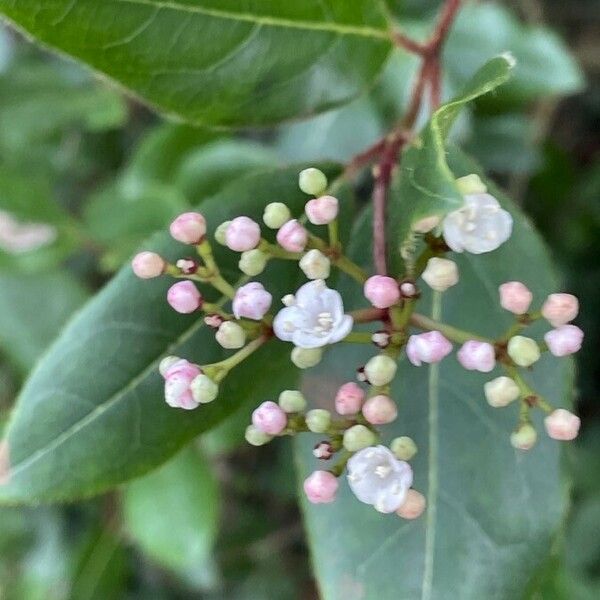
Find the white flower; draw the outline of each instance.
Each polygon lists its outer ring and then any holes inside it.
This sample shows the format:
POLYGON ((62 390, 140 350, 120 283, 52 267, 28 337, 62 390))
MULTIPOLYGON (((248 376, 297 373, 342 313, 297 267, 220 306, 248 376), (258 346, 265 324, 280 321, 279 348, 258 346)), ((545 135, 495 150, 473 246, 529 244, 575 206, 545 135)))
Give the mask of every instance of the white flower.
POLYGON ((448 246, 455 252, 461 252, 465 251, 476 254, 488 252, 495 250, 511 236, 513 220, 512 216, 505 210, 501 208, 499 203, 492 195, 484 193, 464 195, 465 205, 460 209, 449 213, 445 218, 443 224, 443 235, 448 246))
POLYGON ((58 233, 54 226, 44 223, 20 222, 10 213, 0 210, 0 250, 13 254, 20 254, 36 250, 44 246, 50 245, 56 240, 58 233))
POLYGON ((347 336, 353 326, 353 318, 349 315, 344 314, 343 300, 338 292, 327 287, 324 281, 319 279, 305 284, 297 292, 293 303, 280 311, 276 316, 273 325, 274 333, 280 340, 293 342, 297 347, 305 349, 317 348, 340 341, 347 336))
POLYGON ((384 446, 380 445, 374 447, 368 447, 356 453, 348 462, 348 482, 352 491, 361 502, 372 505, 381 513, 391 513, 397 510, 405 500, 407 492, 411 487, 413 479, 412 469, 408 463, 398 460, 390 450, 384 446))

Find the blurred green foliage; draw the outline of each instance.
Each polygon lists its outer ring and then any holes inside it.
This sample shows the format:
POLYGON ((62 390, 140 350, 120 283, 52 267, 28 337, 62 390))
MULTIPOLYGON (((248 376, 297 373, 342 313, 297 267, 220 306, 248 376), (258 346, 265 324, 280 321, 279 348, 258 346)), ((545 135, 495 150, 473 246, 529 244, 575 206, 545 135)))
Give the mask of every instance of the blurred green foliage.
MULTIPOLYGON (((22 225, 45 223, 55 227, 55 238, 36 249, 17 254, 0 250, 0 422, 4 422, 24 377, 73 312, 125 261, 148 234, 164 227, 172 216, 244 173, 292 160, 347 159, 381 136, 399 116, 415 72, 415 60, 397 51, 371 92, 347 106, 306 121, 237 137, 163 122, 74 64, 40 52, 6 29, 0 29, 0 211, 10 211, 22 225)), ((100 498, 65 507, 0 508, 0 596, 1 600, 149 598, 158 599, 198 598, 247 600, 308 598, 316 596, 296 502, 290 448, 283 442, 257 452, 240 444, 249 413, 246 408, 198 440, 198 447, 175 458, 159 471, 100 498), (192 485, 179 506, 175 490, 192 485)), ((481 102, 460 122, 455 134, 522 206, 542 231, 563 274, 565 288, 581 297, 581 322, 587 341, 579 361, 579 409, 584 418, 583 435, 565 459, 573 479, 573 503, 565 529, 545 570, 534 575, 524 597, 547 600, 589 600, 600 596, 600 413, 597 401, 600 373, 595 349, 600 343, 600 263, 600 191, 598 74, 588 62, 587 82, 556 30, 574 40, 583 61, 591 54, 585 36, 594 4, 549 2, 543 6, 553 26, 541 26, 520 3, 493 4, 485 2, 465 7, 446 48, 444 94, 451 95, 488 56, 510 48, 520 60, 520 71, 507 92, 481 102), (554 94, 578 94, 559 104, 554 94)), ((438 2, 418 0, 388 1, 406 30, 422 35, 438 2)))

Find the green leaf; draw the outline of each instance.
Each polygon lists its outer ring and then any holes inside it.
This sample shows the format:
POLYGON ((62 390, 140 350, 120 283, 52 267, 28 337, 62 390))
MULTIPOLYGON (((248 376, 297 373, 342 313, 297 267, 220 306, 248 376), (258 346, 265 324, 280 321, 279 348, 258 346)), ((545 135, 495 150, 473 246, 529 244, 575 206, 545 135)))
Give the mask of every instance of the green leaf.
POLYGON ((220 513, 220 502, 218 484, 210 466, 205 458, 200 455, 196 449, 190 447, 150 474, 127 485, 123 492, 124 525, 142 551, 160 564, 172 570, 191 583, 202 585, 209 569, 213 547, 216 538, 220 513))
MULTIPOLYGON (((245 402, 271 396, 274 391, 290 385, 293 375, 287 345, 273 341, 238 367, 224 383, 218 400, 195 411, 173 410, 164 401, 158 363, 164 355, 179 354, 201 364, 218 360, 226 354, 214 342, 214 335, 197 315, 178 315, 166 305, 165 294, 172 281, 167 278, 149 281, 137 280, 126 266, 72 321, 40 363, 23 389, 8 428, 5 450, 10 463, 8 484, 0 485, 0 502, 60 501, 95 494, 147 471, 163 462, 196 435, 211 428, 245 402)), ((252 174, 241 178, 200 206, 212 232, 220 223, 240 213, 259 219, 266 204, 276 198, 287 203, 296 214, 300 213, 307 197, 297 188, 297 174, 301 167, 252 174)), ((279 261, 269 266, 265 275, 275 302, 296 285, 299 270, 288 262, 279 261)), ((159 252, 171 260, 186 255, 190 250, 162 234, 143 247, 159 252)), ((216 254, 228 277, 233 280, 232 269, 238 259, 235 253, 217 246, 216 254)), ((210 299, 216 299, 208 288, 204 294, 210 299)))
POLYGON ((44 0, 0 0, 0 10, 7 18, 43 43, 67 53, 104 73, 158 109, 196 124, 231 126, 268 124, 292 117, 305 116, 345 103, 367 89, 381 69, 391 48, 385 14, 380 4, 366 0, 289 3, 272 0, 241 4, 235 0, 107 0, 99 4, 96 0, 56 0, 49 4, 44 0))
POLYGON ((72 313, 84 303, 88 296, 87 290, 71 275, 66 270, 31 275, 0 274, 0 349, 16 363, 23 373, 27 373, 58 334, 60 330, 72 313), (39 306, 43 301, 43 311, 39 306))
POLYGON ((521 24, 509 9, 496 3, 469 3, 462 8, 450 33, 444 52, 445 63, 449 77, 459 85, 466 81, 481 62, 507 50, 513 53, 517 62, 513 78, 500 96, 488 99, 492 103, 519 103, 548 95, 573 93, 583 86, 584 81, 582 72, 564 42, 553 32, 542 26, 533 27, 521 24))
MULTIPOLYGON (((559 444, 541 433, 538 445, 528 453, 517 452, 509 445, 509 436, 518 419, 518 406, 495 410, 486 404, 482 384, 502 372, 500 368, 489 374, 466 372, 452 355, 435 367, 415 367, 402 357, 392 393, 399 406, 399 419, 382 429, 384 445, 400 434, 414 438, 420 450, 413 461, 416 489, 427 495, 427 512, 417 521, 405 521, 394 515, 382 515, 357 500, 341 480, 338 500, 332 505, 303 505, 316 573, 324 600, 355 598, 409 598, 444 599, 450 596, 467 599, 520 597, 528 581, 548 555, 565 507, 565 491, 560 481, 559 444)), ((499 307, 497 285, 508 280, 522 280, 534 293, 536 309, 548 293, 557 289, 549 256, 542 242, 520 211, 488 181, 491 191, 513 215, 515 222, 513 237, 497 251, 483 255, 452 255, 460 267, 461 281, 441 298, 441 320, 484 335, 499 336, 511 322, 510 315, 499 307)), ((354 370, 374 354, 373 349, 347 345, 334 348, 316 370, 307 373, 305 387, 308 397, 318 399, 319 405, 330 409, 337 386, 352 379, 354 370)), ((572 362, 545 355, 526 378, 555 405, 568 405, 572 380, 572 362)), ((310 452, 316 437, 296 446, 300 481, 319 465, 310 452)), ((352 255, 363 257, 370 238, 370 220, 364 219, 353 235, 352 255)), ((349 308, 365 307, 359 286, 346 282, 342 292, 349 308)), ((479 171, 472 163, 457 155, 450 161, 457 177, 479 171)), ((430 313, 431 299, 427 291, 417 310, 430 313)), ((543 431, 539 412, 534 417, 539 430, 543 431)))
POLYGON ((55 266, 71 252, 77 244, 76 231, 68 213, 54 201, 50 184, 46 179, 0 167, 0 270, 38 271, 55 266))
POLYGON ((508 80, 514 61, 510 55, 501 55, 490 60, 476 72, 461 94, 436 110, 419 136, 403 154, 401 165, 402 176, 397 178, 390 195, 401 198, 410 198, 410 203, 393 202, 390 207, 389 238, 392 244, 398 244, 393 250, 392 263, 397 263, 398 255, 398 247, 408 242, 413 224, 421 219, 432 216, 441 216, 463 205, 463 197, 459 192, 455 182, 455 177, 448 166, 446 156, 446 140, 452 126, 460 112, 466 104, 481 96, 490 92, 508 80))

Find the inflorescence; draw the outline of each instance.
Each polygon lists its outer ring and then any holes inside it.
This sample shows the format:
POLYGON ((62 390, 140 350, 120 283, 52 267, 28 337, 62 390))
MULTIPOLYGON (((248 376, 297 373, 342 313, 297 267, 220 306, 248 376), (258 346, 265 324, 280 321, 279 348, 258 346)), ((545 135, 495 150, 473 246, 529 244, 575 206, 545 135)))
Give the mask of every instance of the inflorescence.
POLYGON ((261 446, 276 437, 313 431, 324 438, 314 446, 313 456, 322 461, 338 460, 331 468, 314 471, 304 482, 304 490, 310 503, 332 503, 343 472, 355 497, 379 511, 410 519, 422 515, 426 502, 424 496, 412 488, 413 472, 409 462, 418 450, 410 436, 397 437, 386 446, 380 443, 379 426, 396 421, 398 410, 390 390, 402 351, 415 367, 440 362, 460 344, 456 357, 465 369, 488 373, 501 364, 506 374, 486 382, 483 392, 490 406, 501 407, 520 401, 519 421, 509 440, 516 449, 529 450, 538 438, 529 413, 536 407, 547 413, 544 423, 548 435, 555 440, 572 440, 577 436, 581 420, 566 409, 555 409, 527 384, 521 373, 523 368, 531 368, 544 351, 561 358, 579 351, 583 340, 583 330, 569 323, 578 315, 578 300, 565 292, 548 295, 539 311, 530 311, 534 296, 522 282, 510 281, 499 286, 499 304, 515 316, 514 325, 495 341, 470 333, 414 312, 419 297, 418 278, 439 294, 458 284, 460 275, 456 263, 442 255, 448 250, 478 254, 493 251, 510 238, 513 220, 475 174, 456 180, 464 198, 464 206, 442 218, 431 216, 413 225, 413 235, 427 242, 424 252, 402 279, 379 275, 370 276, 344 254, 338 235, 338 198, 327 194, 328 181, 321 171, 311 168, 299 173, 300 190, 314 197, 306 203, 304 217, 294 218, 286 204, 272 202, 264 208, 264 226, 277 231, 275 245, 262 237, 260 224, 243 215, 216 227, 214 240, 240 254, 239 269, 247 278, 235 286, 224 279, 213 255, 204 216, 195 212, 184 213, 171 222, 170 231, 173 239, 196 248, 198 258, 184 258, 171 265, 155 252, 141 252, 132 261, 133 272, 144 280, 165 274, 179 279, 168 291, 167 302, 180 314, 201 314, 206 324, 215 330, 215 339, 223 348, 236 351, 223 361, 201 366, 171 355, 161 361, 159 369, 165 381, 165 400, 170 406, 189 410, 217 399, 220 383, 230 371, 273 337, 292 343, 291 360, 300 370, 317 366, 327 346, 342 342, 373 344, 379 351, 364 365, 357 365, 355 380, 342 384, 332 401, 332 410, 310 408, 301 390, 283 390, 276 401, 265 401, 254 411, 245 436, 250 445, 261 446), (274 314, 272 294, 259 282, 247 280, 260 274, 271 260, 296 261, 309 282, 282 298, 283 307, 274 314), (346 313, 341 293, 325 284, 334 267, 360 283, 370 307, 346 313), (195 283, 212 285, 231 302, 231 312, 205 300, 195 283), (543 318, 553 327, 540 341, 520 334, 528 325, 543 318), (327 240, 312 234, 304 225, 305 221, 328 228, 327 240), (380 323, 375 332, 353 331, 355 323, 380 323))

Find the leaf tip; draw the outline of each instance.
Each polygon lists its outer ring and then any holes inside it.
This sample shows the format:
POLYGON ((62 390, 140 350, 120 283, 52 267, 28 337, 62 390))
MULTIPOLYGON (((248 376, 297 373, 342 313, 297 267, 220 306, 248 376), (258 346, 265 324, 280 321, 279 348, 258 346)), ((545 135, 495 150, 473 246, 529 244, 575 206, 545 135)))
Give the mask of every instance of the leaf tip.
POLYGON ((515 57, 514 56, 511 51, 507 51, 501 54, 500 53, 500 58, 504 59, 506 62, 509 68, 511 69, 515 67, 517 62, 515 57))

